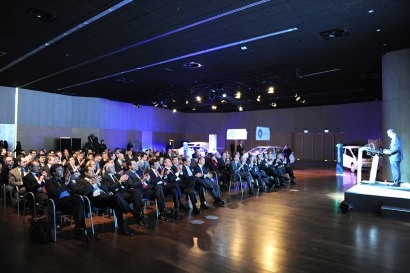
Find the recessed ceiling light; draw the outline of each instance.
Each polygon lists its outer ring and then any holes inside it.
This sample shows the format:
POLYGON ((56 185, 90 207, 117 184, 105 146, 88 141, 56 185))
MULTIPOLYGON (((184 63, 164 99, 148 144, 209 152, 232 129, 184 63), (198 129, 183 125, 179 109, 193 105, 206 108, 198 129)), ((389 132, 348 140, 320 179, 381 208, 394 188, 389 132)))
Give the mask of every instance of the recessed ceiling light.
POLYGON ((183 65, 188 68, 198 68, 203 66, 202 64, 195 62, 187 62, 189 63, 184 63, 183 65))
POLYGON ((380 32, 381 30, 381 28, 376 29, 377 32, 380 32))
POLYGON ((247 47, 245 46, 241 46, 241 50, 247 50, 247 47))
POLYGON ((375 10, 372 9, 368 10, 369 15, 370 14, 375 12, 373 11, 375 10))
POLYGON ((53 14, 44 10, 32 7, 28 10, 28 14, 36 18, 49 23, 53 22, 56 18, 57 17, 53 14))

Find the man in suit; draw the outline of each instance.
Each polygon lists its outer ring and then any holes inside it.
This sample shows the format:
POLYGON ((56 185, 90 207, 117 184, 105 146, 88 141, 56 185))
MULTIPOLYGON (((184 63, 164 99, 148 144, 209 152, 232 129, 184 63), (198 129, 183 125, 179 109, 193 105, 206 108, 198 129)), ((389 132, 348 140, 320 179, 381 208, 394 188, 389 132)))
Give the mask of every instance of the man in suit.
POLYGON ((202 182, 198 177, 194 175, 195 171, 191 165, 191 159, 188 157, 183 157, 182 160, 183 164, 182 171, 182 179, 193 207, 193 213, 196 214, 200 214, 200 210, 197 208, 196 203, 197 203, 195 191, 198 191, 200 196, 201 204, 205 203, 205 199, 204 195, 205 193, 203 189, 202 182))
POLYGON ((150 180, 150 176, 148 172, 143 173, 138 169, 138 165, 136 161, 132 160, 128 165, 129 170, 125 172, 128 176, 127 184, 130 188, 139 189, 141 192, 143 197, 150 198, 155 198, 157 201, 160 213, 159 219, 163 221, 167 221, 167 217, 165 216, 166 208, 165 199, 162 187, 159 185, 155 185, 151 184, 150 180))
POLYGON ((23 178, 23 185, 26 189, 26 192, 33 192, 36 199, 36 202, 40 204, 38 208, 41 212, 48 198, 48 196, 45 189, 45 176, 40 174, 40 165, 38 161, 34 160, 29 163, 28 167, 29 171, 23 178))
POLYGON ((111 207, 115 212, 117 217, 119 229, 119 234, 127 236, 133 236, 134 234, 130 231, 127 230, 126 224, 123 217, 123 214, 131 211, 135 218, 139 218, 139 214, 128 205, 127 201, 123 199, 120 195, 109 194, 109 188, 100 182, 101 178, 95 175, 95 172, 93 168, 89 166, 87 166, 83 169, 84 177, 77 182, 77 190, 78 194, 86 196, 90 199, 92 206, 100 208, 111 207))
MULTIPOLYGON (((203 187, 209 191, 214 200, 214 205, 219 206, 224 206, 224 202, 221 200, 220 195, 220 187, 216 181, 217 177, 213 177, 212 173, 208 172, 205 166, 205 159, 206 158, 202 157, 198 159, 198 164, 195 166, 194 171, 196 176, 202 181, 203 185, 203 187)), ((201 208, 207 209, 205 208, 207 207, 205 203, 205 202, 201 202, 201 208)))
POLYGON ((23 186, 23 177, 27 174, 26 165, 27 162, 25 157, 21 155, 17 157, 17 167, 14 168, 10 170, 8 179, 9 183, 9 185, 13 188, 17 186, 19 189, 19 193, 21 194, 25 193, 26 189, 23 186))
POLYGON ((240 154, 240 156, 242 156, 244 152, 244 146, 241 139, 240 141, 239 139, 239 142, 236 148, 236 152, 239 152, 240 154))
POLYGON ((182 171, 180 166, 178 165, 174 171, 173 168, 174 167, 170 158, 166 158, 164 161, 164 169, 161 171, 163 179, 167 182, 163 186, 165 195, 166 193, 173 195, 174 190, 176 195, 176 201, 174 198, 174 218, 179 221, 179 214, 178 212, 179 208, 186 210, 190 209, 183 202, 183 197, 181 189, 184 186, 182 182, 182 171))
MULTIPOLYGON (((76 239, 83 240, 89 240, 86 229, 85 220, 84 203, 80 196, 75 195, 76 186, 73 183, 70 178, 71 174, 67 171, 67 177, 64 177, 64 167, 60 164, 55 164, 50 167, 51 178, 45 180, 45 186, 49 197, 55 201, 56 210, 62 211, 65 213, 72 213, 74 217, 75 221, 75 225, 74 230, 76 239)), ((52 218, 54 212, 50 211, 49 214, 52 218)))
POLYGON ((105 173, 102 177, 102 182, 114 195, 119 195, 129 203, 133 203, 134 209, 139 215, 137 219, 138 224, 144 226, 146 225, 145 220, 144 211, 143 213, 144 205, 142 199, 141 191, 137 188, 130 188, 127 182, 128 178, 127 174, 120 175, 115 173, 115 168, 114 163, 110 163, 105 164, 104 169, 105 167, 105 173))
MULTIPOLYGON (((11 171, 14 167, 15 163, 12 157, 8 156, 7 156, 4 158, 4 162, 0 162, 0 164, 3 163, 5 164, 2 167, 1 173, 0 184, 1 185, 5 184, 6 191, 7 193, 11 193, 13 190, 14 186, 10 184, 10 173, 11 171)), ((21 157, 25 160, 23 155, 23 157, 21 157)))
POLYGON ((400 187, 401 181, 401 177, 400 164, 403 159, 404 159, 403 154, 402 148, 401 141, 399 137, 394 129, 389 129, 388 131, 387 129, 387 134, 391 139, 391 143, 389 149, 385 149, 384 148, 383 153, 389 155, 389 160, 391 168, 391 170, 393 178, 393 182, 394 183, 389 186, 396 187, 400 187))
POLYGON ((242 163, 239 158, 239 154, 236 154, 233 161, 232 161, 230 165, 231 169, 231 173, 234 174, 236 173, 239 174, 242 180, 246 180, 248 186, 249 192, 249 194, 253 194, 254 193, 252 187, 252 177, 250 173, 245 167, 242 163))

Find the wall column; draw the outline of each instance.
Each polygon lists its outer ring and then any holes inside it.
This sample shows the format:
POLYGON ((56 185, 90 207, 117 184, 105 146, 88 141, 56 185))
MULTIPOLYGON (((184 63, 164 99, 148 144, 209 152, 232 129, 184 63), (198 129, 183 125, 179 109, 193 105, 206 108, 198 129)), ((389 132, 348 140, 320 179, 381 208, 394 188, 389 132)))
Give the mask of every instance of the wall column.
MULTIPOLYGON (((403 147, 404 159, 401 163, 401 182, 410 182, 410 49, 404 49, 385 54, 382 58, 382 86, 383 98, 382 102, 383 132, 383 147, 388 148, 390 144, 390 139, 387 135, 386 131, 390 128, 395 129, 401 139, 403 147)), ((392 180, 390 165, 387 156, 384 156, 383 165, 383 179, 392 180)))

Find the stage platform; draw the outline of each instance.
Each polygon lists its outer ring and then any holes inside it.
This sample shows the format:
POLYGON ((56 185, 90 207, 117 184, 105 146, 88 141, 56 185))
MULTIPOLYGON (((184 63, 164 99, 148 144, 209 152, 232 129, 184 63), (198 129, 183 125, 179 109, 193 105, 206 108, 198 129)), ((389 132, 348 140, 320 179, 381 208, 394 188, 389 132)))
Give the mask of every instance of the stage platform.
POLYGON ((345 192, 345 201, 351 204, 354 210, 358 211, 373 212, 378 213, 385 217, 400 219, 405 220, 410 220, 410 187, 409 183, 402 183, 400 187, 390 187, 389 183, 377 181, 373 183, 368 183, 364 182, 354 186, 345 192))

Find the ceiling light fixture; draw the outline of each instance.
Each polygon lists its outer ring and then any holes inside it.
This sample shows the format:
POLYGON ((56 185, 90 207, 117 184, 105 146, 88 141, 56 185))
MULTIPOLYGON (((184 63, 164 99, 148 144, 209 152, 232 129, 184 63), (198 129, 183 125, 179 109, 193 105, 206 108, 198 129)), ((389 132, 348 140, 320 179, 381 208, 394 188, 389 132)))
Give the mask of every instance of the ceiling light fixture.
POLYGON ((296 101, 299 101, 301 98, 302 97, 298 96, 296 97, 296 101))
POLYGON ((238 109, 239 111, 243 111, 243 107, 241 106, 239 106, 238 109))
POLYGON ((212 105, 211 109, 213 110, 217 110, 217 106, 216 105, 212 105))
POLYGON ((196 98, 197 102, 199 102, 200 103, 202 99, 200 96, 197 96, 196 98))
POLYGON ((274 92, 274 87, 272 86, 268 88, 268 94, 273 94, 274 92))
POLYGON ((244 50, 242 51, 247 50, 247 47, 245 46, 241 46, 241 50, 244 50))
MULTIPOLYGON (((270 2, 270 0, 262 0, 216 15, 188 25, 183 26, 177 29, 172 30, 161 34, 154 37, 151 37, 145 40, 137 42, 131 45, 126 47, 122 47, 114 51, 109 53, 92 59, 65 69, 54 73, 43 78, 42 79, 57 75, 67 71, 92 62, 120 53, 133 48, 139 46, 155 41, 188 29, 202 25, 221 18, 227 16, 231 15, 256 6, 270 2)), ((133 0, 124 0, 117 4, 97 15, 88 20, 87 22, 92 22, 101 17, 106 15, 116 10, 129 3, 133 2, 133 0)), ((40 48, 35 49, 29 53, 11 63, 5 67, 0 69, 0 72, 13 66, 19 62, 35 53, 43 47, 38 47, 40 48)), ((78 30, 83 27, 84 23, 79 24, 56 38, 60 38, 60 36, 67 36, 73 32, 78 30)), ((24 84, 24 86, 29 85, 39 80, 24 84)), ((282 34, 282 32, 275 34, 277 35, 282 34)))
POLYGON ((256 100, 259 102, 261 101, 261 95, 258 95, 256 100))
POLYGON ((276 107, 278 105, 275 103, 270 104, 274 107, 276 107))
POLYGON ((189 102, 186 98, 185 104, 186 103, 187 106, 189 104, 189 102))
POLYGON ((174 113, 178 112, 177 111, 174 107, 173 112, 174 113))
MULTIPOLYGON (((56 89, 57 91, 61 91, 67 89, 99 81, 133 72, 138 71, 145 69, 150 68, 172 62, 204 54, 206 54, 239 45, 239 44, 252 42, 287 33, 293 32, 299 29, 296 27, 292 28, 261 35, 247 39, 234 42, 211 48, 205 49, 200 51, 184 54, 186 55, 179 56, 149 64, 137 67, 132 68, 127 70, 118 72, 113 74, 103 76, 98 78, 92 79, 56 89)), ((33 82, 22 85, 21 87, 25 86, 33 82)), ((1 73, 3 69, 0 69, 1 73)))
POLYGON ((240 99, 241 97, 241 92, 239 91, 237 91, 235 95, 236 100, 237 99, 240 99))
MULTIPOLYGON (((57 42, 58 41, 79 30, 89 23, 92 23, 102 18, 111 13, 111 12, 121 8, 126 5, 133 2, 132 0, 124 0, 119 3, 107 9, 91 18, 84 22, 77 25, 65 32, 52 39, 47 42, 50 45, 57 42)), ((0 69, 0 73, 7 69, 17 64, 43 49, 45 48, 43 44, 28 53, 22 56, 0 69)), ((25 84, 19 87, 21 87, 26 86, 31 84, 34 82, 30 82, 25 84)), ((58 72, 54 73, 57 74, 58 72)), ((34 81, 35 82, 39 80, 34 81)), ((65 71, 67 70, 62 70, 65 71)))

